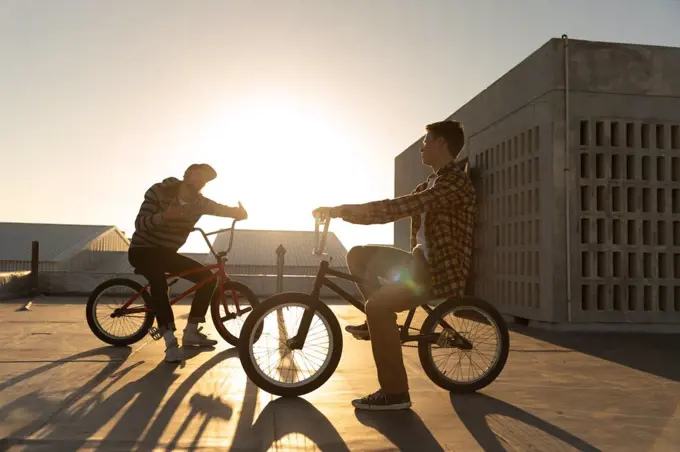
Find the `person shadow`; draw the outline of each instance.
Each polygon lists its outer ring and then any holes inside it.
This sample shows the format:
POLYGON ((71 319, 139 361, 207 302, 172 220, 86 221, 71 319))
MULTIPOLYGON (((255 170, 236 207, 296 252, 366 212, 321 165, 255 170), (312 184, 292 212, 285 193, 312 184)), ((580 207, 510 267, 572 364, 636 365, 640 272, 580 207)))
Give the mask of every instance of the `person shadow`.
POLYGON ((394 411, 370 412, 359 410, 355 410, 355 415, 361 424, 375 429, 392 443, 400 450, 439 451, 444 450, 417 414, 411 410, 394 411))
POLYGON ((585 452, 592 452, 601 450, 583 440, 562 429, 515 406, 493 397, 480 393, 472 394, 451 394, 450 398, 452 406, 456 414, 484 451, 491 452, 511 450, 537 450, 546 451, 577 450, 585 452))

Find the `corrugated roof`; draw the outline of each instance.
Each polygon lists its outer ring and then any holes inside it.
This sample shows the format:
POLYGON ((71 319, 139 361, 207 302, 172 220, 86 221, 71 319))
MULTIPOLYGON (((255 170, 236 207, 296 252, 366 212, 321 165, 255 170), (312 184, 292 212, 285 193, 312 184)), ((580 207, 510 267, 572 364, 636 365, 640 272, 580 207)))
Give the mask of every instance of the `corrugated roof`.
MULTIPOLYGON (((314 245, 314 231, 245 230, 236 228, 232 249, 228 256, 230 265, 252 265, 257 266, 276 265, 276 250, 280 243, 286 250, 284 262, 286 266, 305 267, 314 267, 319 265, 320 259, 312 253, 314 245)), ((335 234, 329 231, 325 249, 328 258, 332 258, 331 267, 346 267, 345 256, 347 251, 335 234)), ((230 232, 219 233, 214 242, 215 249, 219 251, 227 249, 230 232)))
POLYGON ((0 260, 16 260, 23 261, 31 259, 31 251, 32 241, 39 241, 39 247, 40 261, 58 261, 60 256, 75 248, 81 248, 91 241, 115 227, 102 225, 80 225, 1 222, 0 227, 0 260))

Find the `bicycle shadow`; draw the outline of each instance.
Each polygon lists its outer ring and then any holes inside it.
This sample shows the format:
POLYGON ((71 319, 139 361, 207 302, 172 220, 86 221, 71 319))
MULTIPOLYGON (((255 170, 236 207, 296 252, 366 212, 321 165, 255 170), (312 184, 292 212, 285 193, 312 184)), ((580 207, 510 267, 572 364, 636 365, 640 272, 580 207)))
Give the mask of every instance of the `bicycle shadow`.
MULTIPOLYGON (((173 395, 147 432, 147 427, 172 386, 181 374, 176 372, 180 364, 173 365, 160 360, 156 366, 138 379, 129 382, 111 394, 108 394, 117 382, 138 366, 142 365, 144 361, 136 362, 117 372, 112 372, 112 365, 108 365, 94 378, 62 402, 52 403, 56 408, 47 419, 40 419, 11 434, 12 442, 27 443, 26 438, 33 435, 39 436, 42 444, 58 444, 71 450, 76 450, 86 446, 90 449, 106 450, 123 438, 130 438, 144 448, 146 442, 157 443, 164 429, 159 427, 162 422, 164 428, 174 413, 173 407, 181 402, 179 394, 173 395), (91 436, 98 432, 116 417, 120 417, 108 430, 101 440, 90 440, 91 436), (64 433, 73 428, 77 429, 67 440, 63 439, 64 433)), ((213 417, 231 418, 231 407, 217 406, 211 398, 196 394, 188 401, 191 407, 189 421, 192 415, 200 411, 210 415, 204 425, 213 417)), ((228 350, 213 357, 211 361, 215 363, 234 354, 233 350, 228 350)), ((185 358, 190 359, 206 350, 193 348, 185 351, 185 358)), ((25 402, 36 402, 40 394, 29 394, 23 398, 25 402)), ((194 373, 194 381, 199 378, 199 374, 194 373)), ((186 381, 182 383, 188 392, 186 381)), ((120 366, 123 362, 114 364, 120 366)))
MULTIPOLYGON (((103 362, 99 360, 89 360, 85 359, 97 356, 105 356, 110 359, 105 366, 94 376, 68 395, 64 401, 55 402, 44 397, 39 390, 30 393, 18 398, 2 407, 0 411, 0 421, 7 419, 14 410, 22 410, 26 412, 38 412, 40 416, 12 433, 6 439, 20 442, 49 425, 49 420, 69 406, 73 406, 81 402, 90 392, 110 378, 112 384, 121 379, 139 363, 134 364, 125 369, 120 370, 132 350, 128 347, 119 347, 107 346, 76 354, 50 363, 0 383, 0 391, 4 390, 31 378, 54 369, 64 364, 76 362, 103 362)), ((85 403, 81 407, 86 410, 92 405, 85 403)))
POLYGON ((270 438, 267 442, 258 444, 260 450, 268 450, 274 447, 286 450, 317 450, 350 451, 348 447, 338 431, 326 416, 311 403, 303 398, 295 397, 291 398, 279 398, 269 402, 250 428, 249 423, 250 419, 243 419, 238 426, 248 428, 245 430, 237 429, 231 449, 236 450, 242 450, 253 446, 252 441, 248 441, 250 435, 254 434, 262 438, 270 438), (269 426, 273 426, 271 432, 269 426))
MULTIPOLYGON (((303 450, 312 449, 323 444, 332 444, 334 449, 349 451, 340 435, 327 417, 307 401, 301 398, 280 398, 268 403, 260 414, 256 416, 259 389, 246 377, 241 409, 230 448, 232 450, 267 450, 283 439, 294 450, 303 450)), ((184 380, 165 403, 139 444, 145 447, 156 448, 164 448, 169 451, 184 448, 191 450, 198 448, 201 439, 211 421, 216 418, 227 420, 232 418, 234 409, 218 396, 207 396, 195 393, 189 401, 191 408, 188 414, 169 442, 163 446, 160 442, 167 427, 183 401, 194 386, 214 368, 229 359, 238 358, 237 349, 229 349, 219 353, 201 365, 184 380), (197 429, 189 427, 194 419, 201 419, 200 425, 197 429), (190 444, 179 444, 183 437, 191 435, 190 444)))
MULTIPOLYGON (((234 408, 217 396, 194 393, 189 398, 189 410, 168 442, 163 439, 179 408, 186 400, 194 386, 212 370, 226 360, 239 357, 236 349, 227 349, 215 355, 199 366, 168 396, 172 387, 180 376, 179 365, 169 365, 161 360, 153 369, 135 380, 128 382, 111 393, 116 384, 145 361, 131 363, 122 369, 121 348, 105 347, 74 355, 59 362, 51 363, 4 382, 0 386, 5 388, 75 359, 110 354, 117 358, 110 362, 93 377, 62 401, 51 401, 38 391, 27 394, 0 408, 0 416, 7 417, 16 409, 26 410, 27 406, 40 407, 46 414, 14 432, 7 438, 12 443, 30 447, 33 441, 26 438, 36 435, 40 444, 47 446, 57 444, 69 450, 78 450, 86 446, 89 450, 105 450, 125 444, 134 444, 137 449, 155 449, 176 450, 180 448, 196 449, 213 419, 229 420, 234 417, 234 408), (103 439, 92 438, 106 426, 103 439), (197 427, 191 425, 197 418, 200 421, 197 427)), ((299 398, 281 398, 268 403, 261 413, 256 416, 259 389, 246 377, 243 403, 231 446, 232 450, 266 450, 282 441, 295 449, 329 448, 345 451, 349 449, 337 430, 324 414, 306 400, 299 398)), ((184 357, 190 359, 205 350, 189 349, 184 357)))
POLYGON ((357 418, 363 425, 371 427, 375 429, 394 444, 400 450, 410 450, 443 451, 442 447, 425 425, 422 420, 414 411, 410 410, 387 412, 368 412, 359 410, 355 410, 355 414, 357 418))
POLYGON ((545 450, 555 451, 576 449, 580 451, 589 452, 601 450, 574 435, 509 403, 481 393, 459 395, 450 395, 451 404, 456 414, 476 440, 482 449, 486 451, 507 451, 506 446, 510 446, 510 450, 545 450))
MULTIPOLYGON (((202 364, 187 377, 172 394, 155 417, 154 421, 140 440, 140 444, 153 448, 162 447, 160 441, 167 427, 171 422, 174 415, 195 384, 204 376, 216 366, 229 359, 238 357, 238 352, 234 347, 218 353, 202 364)), ((182 436, 187 433, 189 426, 193 420, 200 416, 204 417, 201 425, 194 436, 191 445, 187 446, 188 449, 195 449, 207 426, 213 418, 232 419, 233 410, 231 406, 221 401, 220 397, 205 396, 195 393, 189 401, 191 409, 175 434, 166 446, 166 450, 175 450, 179 448, 178 443, 182 436)), ((200 354, 201 350, 196 350, 192 352, 200 354)))
POLYGON ((97 375, 102 375, 104 371, 119 367, 125 362, 133 350, 129 347, 122 347, 106 346, 90 350, 85 352, 81 352, 68 357, 57 360, 51 361, 49 363, 9 379, 0 383, 0 392, 12 386, 35 376, 54 369, 65 364, 76 362, 103 362, 100 360, 87 360, 86 358, 101 356, 108 358, 108 365, 97 375))

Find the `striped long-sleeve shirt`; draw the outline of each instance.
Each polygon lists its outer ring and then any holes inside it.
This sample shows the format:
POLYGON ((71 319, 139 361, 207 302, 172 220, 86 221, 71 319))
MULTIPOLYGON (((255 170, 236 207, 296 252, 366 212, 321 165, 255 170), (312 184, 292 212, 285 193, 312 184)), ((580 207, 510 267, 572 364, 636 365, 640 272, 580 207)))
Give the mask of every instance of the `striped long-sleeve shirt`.
POLYGON ((153 185, 146 191, 144 199, 135 221, 135 231, 131 240, 131 247, 161 247, 176 250, 183 245, 202 215, 211 215, 225 217, 234 217, 238 208, 225 206, 215 202, 199 194, 195 200, 183 206, 189 214, 181 220, 168 221, 164 217, 164 211, 172 204, 178 203, 178 193, 181 182, 178 178, 171 177, 153 185))

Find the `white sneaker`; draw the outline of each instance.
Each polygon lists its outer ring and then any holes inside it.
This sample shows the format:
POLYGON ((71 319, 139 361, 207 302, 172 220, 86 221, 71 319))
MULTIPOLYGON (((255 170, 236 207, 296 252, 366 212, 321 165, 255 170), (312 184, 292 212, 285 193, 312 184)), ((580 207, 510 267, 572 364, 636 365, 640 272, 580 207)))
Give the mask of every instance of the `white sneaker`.
POLYGON ((172 363, 182 362, 182 354, 179 348, 178 343, 175 339, 175 341, 166 344, 165 357, 165 362, 172 363))
POLYGON ((206 335, 201 333, 202 327, 194 328, 186 327, 183 333, 183 342, 182 340, 184 346, 190 345, 191 346, 215 346, 219 341, 211 339, 206 335))

